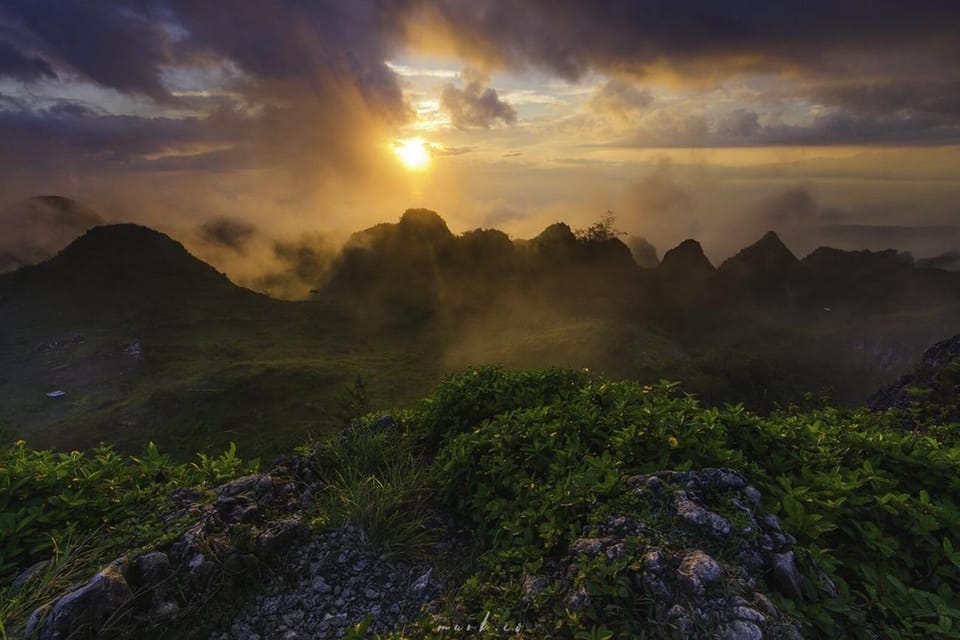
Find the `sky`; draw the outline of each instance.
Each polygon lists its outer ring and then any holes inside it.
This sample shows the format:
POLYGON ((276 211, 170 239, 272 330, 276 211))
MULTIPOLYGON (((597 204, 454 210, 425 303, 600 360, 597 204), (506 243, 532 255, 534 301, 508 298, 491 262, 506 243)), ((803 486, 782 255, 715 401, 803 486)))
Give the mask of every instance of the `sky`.
POLYGON ((531 237, 556 220, 584 228, 611 212, 619 229, 649 239, 662 252, 690 236, 699 239, 715 264, 774 228, 800 256, 825 243, 851 249, 896 246, 922 257, 960 248, 960 2, 953 0, 786 0, 778 3, 749 0, 228 0, 4 0, 0 5, 0 209, 41 193, 74 197, 108 220, 135 221, 161 228, 240 279, 277 257, 385 221, 395 221, 407 207, 438 210, 454 232, 495 226, 515 237, 531 237))

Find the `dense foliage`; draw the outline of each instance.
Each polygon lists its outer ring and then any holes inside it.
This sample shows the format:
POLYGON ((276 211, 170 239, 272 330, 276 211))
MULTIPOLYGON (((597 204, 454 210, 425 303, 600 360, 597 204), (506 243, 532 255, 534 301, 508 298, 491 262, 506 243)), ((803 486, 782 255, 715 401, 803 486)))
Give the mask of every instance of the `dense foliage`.
MULTIPOLYGON (((598 503, 617 501, 624 492, 620 479, 626 474, 700 467, 727 467, 740 471, 763 491, 767 508, 776 513, 808 552, 805 562, 814 562, 829 578, 809 591, 806 603, 784 601, 783 605, 819 637, 960 637, 960 508, 960 450, 957 426, 928 426, 924 432, 902 430, 901 416, 825 409, 809 412, 784 411, 762 419, 736 406, 708 410, 670 384, 651 386, 594 379, 586 373, 561 371, 515 372, 482 368, 451 377, 408 419, 421 443, 440 444, 436 462, 438 490, 445 503, 472 525, 483 551, 480 570, 460 596, 473 604, 513 613, 524 568, 542 562, 543 551, 560 552, 587 526, 598 503)), ((596 610, 573 626, 616 625, 607 611, 596 610)))
MULTIPOLYGON (((780 598, 776 604, 803 624, 806 635, 825 638, 960 638, 960 425, 922 424, 920 429, 904 430, 904 412, 787 409, 763 418, 736 406, 705 408, 671 382, 648 386, 633 382, 612 382, 583 371, 480 368, 453 375, 413 409, 363 418, 336 436, 302 447, 298 454, 311 456, 326 487, 310 522, 321 528, 349 521, 367 530, 376 542, 398 553, 423 553, 436 542, 439 522, 467 539, 454 589, 445 596, 440 618, 455 623, 489 610, 491 630, 531 623, 548 635, 603 638, 642 627, 651 600, 625 580, 626 563, 581 563, 576 578, 594 595, 588 608, 572 615, 550 588, 533 599, 523 600, 523 578, 567 554, 571 543, 609 513, 655 519, 632 502, 624 480, 633 474, 722 466, 739 471, 763 492, 763 508, 779 515, 785 529, 797 537, 800 567, 811 577, 803 602, 780 598)), ((173 487, 208 485, 243 471, 234 450, 190 465, 176 465, 152 447, 140 458, 127 458, 104 446, 89 454, 34 451, 21 442, 0 452, 0 580, 7 585, 17 570, 53 555, 70 536, 97 534, 110 548, 104 558, 177 533, 160 518, 173 487)), ((437 619, 426 620, 406 635, 436 635, 437 619)), ((642 553, 643 539, 631 553, 642 553)))
MULTIPOLYGON (((166 520, 171 510, 169 500, 172 490, 185 487, 203 488, 257 467, 258 461, 243 463, 233 446, 219 456, 199 455, 196 463, 178 465, 151 443, 142 457, 123 456, 104 444, 88 453, 76 451, 60 452, 32 449, 22 440, 0 450, 0 584, 6 589, 18 572, 38 562, 46 561, 42 569, 46 581, 63 583, 65 574, 83 576, 121 553, 129 553, 145 546, 156 546, 183 533, 177 523, 166 520)), ((29 613, 30 607, 39 604, 36 593, 24 593, 12 588, 0 600, 0 620, 10 621, 29 613)))

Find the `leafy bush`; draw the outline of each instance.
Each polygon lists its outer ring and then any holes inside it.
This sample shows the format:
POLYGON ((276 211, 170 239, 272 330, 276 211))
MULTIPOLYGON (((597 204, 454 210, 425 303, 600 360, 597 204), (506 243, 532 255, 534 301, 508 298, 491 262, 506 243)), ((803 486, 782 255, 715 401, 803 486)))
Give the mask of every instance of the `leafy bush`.
POLYGON ((517 578, 525 563, 537 562, 545 549, 559 552, 584 528, 592 505, 616 499, 621 475, 668 469, 728 466, 741 472, 763 491, 766 504, 809 551, 809 558, 828 574, 802 604, 786 601, 782 604, 821 637, 960 637, 960 554, 956 549, 960 527, 960 447, 954 429, 932 426, 923 434, 899 430, 897 419, 883 414, 826 409, 805 413, 785 411, 763 419, 735 406, 707 410, 668 383, 656 387, 591 378, 588 374, 558 371, 513 372, 490 368, 466 371, 447 380, 414 414, 410 428, 427 444, 443 442, 435 461, 441 499, 476 529, 485 555, 476 584, 517 578), (830 595, 832 581, 838 597, 830 595))
POLYGON ((124 552, 178 533, 162 520, 171 490, 178 487, 212 485, 256 467, 257 461, 246 464, 237 456, 235 444, 219 457, 200 455, 197 463, 188 465, 176 464, 151 443, 142 457, 129 457, 118 454, 109 446, 101 445, 88 454, 76 451, 65 453, 30 449, 24 441, 18 441, 13 446, 0 450, 0 584, 8 584, 18 571, 54 555, 55 550, 68 538, 87 538, 95 534, 100 547, 108 553, 124 552))
MULTIPOLYGON (((570 543, 602 518, 635 507, 622 479, 633 474, 707 467, 733 467, 763 491, 764 508, 778 514, 786 529, 798 538, 798 561, 817 584, 808 584, 803 603, 780 598, 777 605, 806 625, 807 636, 827 638, 960 638, 960 436, 956 427, 923 422, 920 428, 904 431, 902 414, 825 409, 788 409, 761 418, 738 405, 706 409, 672 383, 611 382, 581 370, 510 371, 490 367, 468 370, 449 378, 412 410, 354 420, 336 437, 302 447, 298 452, 311 458, 325 491, 318 496, 317 519, 329 524, 352 522, 389 549, 402 554, 422 554, 433 542, 430 522, 441 506, 476 537, 459 588, 448 595, 444 615, 453 621, 474 612, 490 612, 490 628, 503 629, 533 614, 549 636, 598 638, 637 632, 649 618, 652 604, 627 581, 625 561, 580 562, 573 580, 589 588, 593 602, 576 615, 563 608, 556 584, 524 603, 524 572, 537 572, 567 553, 570 543)), ((20 442, 0 451, 0 581, 38 560, 58 558, 40 584, 51 585, 121 550, 130 551, 180 533, 160 520, 172 487, 209 486, 246 470, 234 446, 218 457, 200 456, 195 464, 177 465, 151 445, 143 457, 127 458, 104 446, 88 454, 35 451, 20 442), (90 540, 95 534, 97 545, 66 553, 64 540, 90 540)), ((16 619, 29 599, 20 596, 0 612, 16 619)), ((419 630, 429 637, 436 631, 425 621, 419 630)), ((931 407, 925 416, 942 415, 931 407)))

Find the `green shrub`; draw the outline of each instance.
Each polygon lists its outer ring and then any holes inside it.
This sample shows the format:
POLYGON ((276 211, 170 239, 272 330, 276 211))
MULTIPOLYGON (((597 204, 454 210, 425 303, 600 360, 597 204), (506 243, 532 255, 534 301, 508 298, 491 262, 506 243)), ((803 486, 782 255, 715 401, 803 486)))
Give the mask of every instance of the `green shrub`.
POLYGON ((209 486, 256 467, 256 461, 246 464, 237 456, 234 444, 219 457, 200 455, 197 463, 189 465, 176 464, 151 443, 142 457, 129 457, 118 454, 109 446, 101 445, 88 454, 76 451, 64 453, 30 449, 23 440, 0 450, 0 584, 8 584, 19 571, 39 561, 49 559, 68 538, 86 539, 95 534, 100 548, 117 555, 177 534, 162 518, 167 511, 169 494, 174 488, 209 486))
POLYGON ((809 552, 803 562, 815 561, 837 587, 838 597, 829 596, 829 583, 823 579, 806 603, 782 603, 821 637, 881 637, 885 638, 960 637, 960 579, 958 575, 960 524, 960 450, 955 429, 931 426, 923 433, 902 431, 895 418, 882 414, 824 409, 807 413, 781 412, 762 419, 736 406, 708 410, 667 383, 656 387, 592 379, 586 374, 560 371, 518 372, 483 368, 450 377, 422 407, 410 427, 427 445, 443 442, 435 461, 440 499, 477 529, 484 556, 477 584, 518 579, 525 563, 535 563, 547 550, 560 551, 586 526, 593 505, 616 500, 622 475, 667 469, 729 467, 740 471, 763 491, 767 508, 775 512, 809 552))

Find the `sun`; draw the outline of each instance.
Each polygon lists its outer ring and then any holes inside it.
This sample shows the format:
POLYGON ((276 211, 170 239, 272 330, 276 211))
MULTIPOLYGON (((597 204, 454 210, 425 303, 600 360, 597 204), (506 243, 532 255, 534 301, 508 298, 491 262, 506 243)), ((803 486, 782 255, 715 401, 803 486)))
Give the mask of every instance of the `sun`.
POLYGON ((399 140, 395 142, 393 150, 400 161, 408 170, 415 171, 422 171, 428 168, 431 163, 431 156, 428 145, 424 139, 418 137, 399 140))

